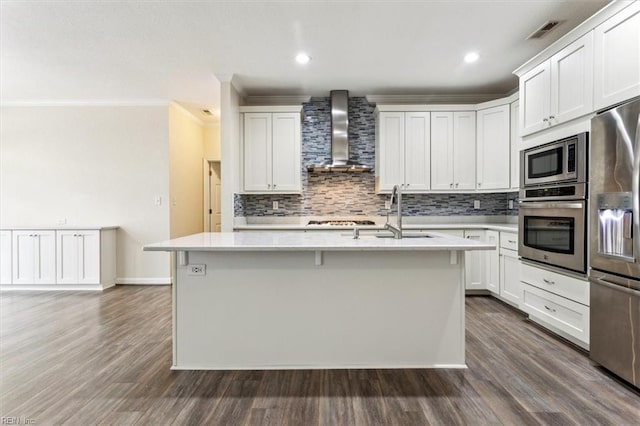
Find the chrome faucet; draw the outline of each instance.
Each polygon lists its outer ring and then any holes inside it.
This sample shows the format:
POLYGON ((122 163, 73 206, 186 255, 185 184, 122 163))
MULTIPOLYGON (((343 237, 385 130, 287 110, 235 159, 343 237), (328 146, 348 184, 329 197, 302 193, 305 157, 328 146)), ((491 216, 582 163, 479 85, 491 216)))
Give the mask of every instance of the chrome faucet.
POLYGON ((402 196, 401 191, 399 185, 394 185, 389 203, 389 208, 387 211, 387 218, 384 228, 390 230, 393 234, 395 239, 402 239, 402 196), (397 205, 397 222, 396 226, 389 223, 389 214, 393 206, 394 200, 396 201, 397 205))

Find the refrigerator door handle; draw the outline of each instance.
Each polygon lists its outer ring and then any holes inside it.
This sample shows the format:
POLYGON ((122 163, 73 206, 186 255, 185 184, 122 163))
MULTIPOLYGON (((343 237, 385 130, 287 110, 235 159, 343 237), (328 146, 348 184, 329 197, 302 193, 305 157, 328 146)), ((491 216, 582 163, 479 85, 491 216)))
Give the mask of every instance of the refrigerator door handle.
POLYGON ((632 180, 632 195, 633 229, 634 233, 633 238, 634 260, 637 262, 640 255, 640 114, 638 114, 635 136, 634 147, 634 154, 632 180))

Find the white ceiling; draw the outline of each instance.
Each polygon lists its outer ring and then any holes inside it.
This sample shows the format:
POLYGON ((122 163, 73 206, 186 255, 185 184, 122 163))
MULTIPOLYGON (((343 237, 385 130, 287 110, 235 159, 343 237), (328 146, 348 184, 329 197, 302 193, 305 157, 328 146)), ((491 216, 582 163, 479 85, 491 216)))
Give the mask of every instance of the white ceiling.
POLYGON ((172 99, 216 110, 219 104, 219 82, 214 76, 235 75, 247 95, 297 95, 326 96, 331 89, 348 89, 351 96, 375 94, 504 94, 518 86, 513 70, 605 5, 609 0, 560 0, 301 1, 12 1, 2 0, 0 14, 1 84, 0 93, 3 103, 74 102, 152 102, 172 99), (542 40, 526 40, 527 36, 549 19, 564 21, 542 40), (299 51, 307 51, 314 59, 302 68, 292 60, 299 51), (465 66, 462 56, 471 50, 479 51, 480 61, 465 66))

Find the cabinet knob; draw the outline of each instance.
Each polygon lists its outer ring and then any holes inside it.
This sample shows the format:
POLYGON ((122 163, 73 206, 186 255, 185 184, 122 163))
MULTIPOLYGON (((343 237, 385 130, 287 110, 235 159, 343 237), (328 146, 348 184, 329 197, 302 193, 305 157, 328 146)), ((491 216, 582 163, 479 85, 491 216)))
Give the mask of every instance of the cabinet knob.
POLYGON ((276 188, 276 184, 273 184, 273 188, 275 189, 276 188))
POLYGON ((459 183, 456 183, 455 186, 457 189, 459 185, 459 183))
POLYGON ((556 116, 553 115, 549 116, 549 120, 555 119, 555 117, 556 116))
POLYGON ((410 185, 411 184, 406 184, 407 189, 410 185))
POLYGON ((271 188, 271 184, 266 185, 269 187, 267 188, 271 188))
POLYGON ((548 122, 549 120, 549 119, 545 117, 545 119, 544 117, 542 121, 544 122, 548 122))
POLYGON ((478 182, 478 186, 481 186, 481 182, 478 182))
POLYGON ((547 310, 555 313, 556 311, 557 310, 549 307, 550 306, 544 305, 545 309, 547 309, 547 310))
POLYGON ((455 184, 451 183, 450 186, 450 188, 453 188, 453 185, 455 184))

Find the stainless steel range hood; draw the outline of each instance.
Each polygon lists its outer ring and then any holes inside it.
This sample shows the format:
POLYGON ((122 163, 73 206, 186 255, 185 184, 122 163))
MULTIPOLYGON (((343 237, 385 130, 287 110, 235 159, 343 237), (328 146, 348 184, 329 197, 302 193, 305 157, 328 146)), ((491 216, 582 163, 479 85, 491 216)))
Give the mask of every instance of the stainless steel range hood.
POLYGON ((349 159, 348 117, 348 90, 335 90, 330 92, 331 100, 331 129, 332 133, 331 146, 331 161, 318 165, 308 166, 308 170, 314 172, 359 172, 370 171, 371 167, 359 163, 349 159))

